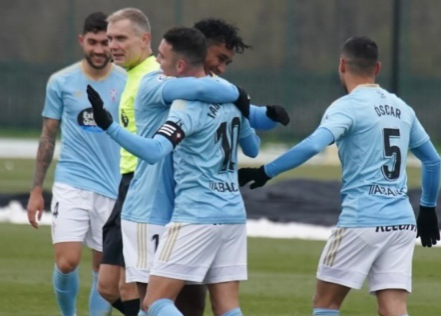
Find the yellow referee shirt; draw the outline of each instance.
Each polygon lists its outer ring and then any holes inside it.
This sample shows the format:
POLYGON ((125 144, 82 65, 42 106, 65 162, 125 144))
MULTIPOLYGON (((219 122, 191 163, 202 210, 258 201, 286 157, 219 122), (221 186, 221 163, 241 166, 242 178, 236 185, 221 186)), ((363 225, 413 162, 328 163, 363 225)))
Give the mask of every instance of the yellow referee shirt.
MULTIPOLYGON (((125 128, 132 133, 136 133, 135 117, 134 110, 134 103, 139 87, 140 82, 143 76, 152 71, 159 69, 159 65, 156 61, 156 58, 152 55, 135 67, 127 71, 127 81, 123 92, 121 96, 120 104, 119 108, 120 124, 125 128)), ((137 164, 137 158, 121 147, 121 153, 120 168, 121 174, 124 174, 134 172, 137 164)))

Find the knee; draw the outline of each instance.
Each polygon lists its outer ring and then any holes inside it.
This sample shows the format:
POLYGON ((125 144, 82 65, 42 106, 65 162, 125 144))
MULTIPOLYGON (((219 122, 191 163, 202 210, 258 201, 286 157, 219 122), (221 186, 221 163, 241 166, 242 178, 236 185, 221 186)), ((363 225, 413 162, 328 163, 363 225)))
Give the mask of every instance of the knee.
POLYGON ((110 284, 112 283, 107 282, 102 279, 98 278, 98 283, 97 288, 100 295, 107 301, 111 303, 117 301, 120 297, 117 284, 115 285, 110 284))
POLYGON ((74 260, 70 260, 66 258, 61 258, 57 260, 56 265, 59 271, 65 274, 69 273, 73 271, 77 268, 78 264, 78 262, 74 260))

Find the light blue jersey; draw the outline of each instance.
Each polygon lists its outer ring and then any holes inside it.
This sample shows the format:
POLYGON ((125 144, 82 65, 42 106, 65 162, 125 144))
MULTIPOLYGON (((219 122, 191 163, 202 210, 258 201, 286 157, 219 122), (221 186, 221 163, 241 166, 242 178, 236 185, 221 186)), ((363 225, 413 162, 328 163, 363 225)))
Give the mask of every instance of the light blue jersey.
POLYGON ((87 98, 86 89, 88 84, 98 91, 102 98, 107 109, 114 119, 118 119, 118 106, 121 94, 124 88, 126 75, 122 68, 114 66, 109 75, 103 80, 95 81, 86 76, 82 69, 82 64, 79 62, 52 75, 47 85, 46 98, 42 116, 61 121, 61 152, 55 174, 55 182, 65 183, 74 187, 98 193, 111 198, 116 198, 120 178, 119 169, 119 145, 112 141, 95 123, 91 106, 87 98))
MULTIPOLYGON (((168 117, 172 99, 179 98, 198 99, 207 102, 211 101, 228 102, 237 99, 237 89, 229 83, 218 78, 207 77, 198 79, 193 77, 179 78, 167 77, 160 70, 145 75, 141 81, 135 103, 135 111, 137 135, 151 139, 168 117)), ((151 165, 145 160, 139 160, 120 217, 125 220, 158 225, 165 225, 170 222, 175 196, 174 191, 175 183, 173 177, 173 167, 172 154, 160 159, 156 164, 151 165)), ((122 141, 123 146, 127 143, 122 141)))
POLYGON ((179 127, 182 132, 177 132, 176 137, 185 138, 176 147, 174 151, 174 167, 176 186, 175 208, 173 212, 172 221, 199 224, 242 224, 246 222, 246 216, 243 201, 239 190, 237 174, 237 166, 238 162, 237 151, 239 144, 245 149, 244 139, 256 142, 250 146, 257 149, 251 156, 257 155, 258 149, 254 131, 251 127, 248 120, 244 119, 236 107, 232 104, 215 104, 208 106, 199 102, 191 102, 179 100, 173 103, 169 118, 164 126, 159 130, 159 134, 167 136, 169 126, 179 127))
POLYGON ((376 85, 360 85, 349 94, 335 101, 325 112, 320 128, 326 128, 333 134, 338 147, 338 151, 342 166, 342 187, 341 191, 342 209, 338 224, 339 227, 365 227, 410 224, 415 224, 415 217, 407 195, 406 159, 408 150, 421 146, 428 141, 429 137, 419 122, 412 108, 399 98, 376 85))
MULTIPOLYGON (((149 223, 157 225, 165 225, 170 221, 174 198, 174 187, 172 155, 168 155, 154 165, 150 165, 144 160, 139 159, 132 182, 131 182, 121 214, 121 218, 125 220, 143 223, 149 223)), ((167 104, 163 98, 163 89, 165 81, 171 78, 163 75, 161 71, 149 73, 141 80, 138 93, 135 99, 135 111, 137 135, 148 138, 152 138, 155 133, 165 121, 168 116, 170 109, 170 104, 167 104)))

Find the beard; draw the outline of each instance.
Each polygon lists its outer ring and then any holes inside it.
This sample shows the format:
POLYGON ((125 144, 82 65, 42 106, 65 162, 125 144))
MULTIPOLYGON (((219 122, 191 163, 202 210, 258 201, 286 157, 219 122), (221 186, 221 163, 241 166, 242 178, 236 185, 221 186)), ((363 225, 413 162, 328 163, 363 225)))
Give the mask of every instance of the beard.
POLYGON ((89 65, 93 68, 97 70, 100 70, 105 68, 111 60, 111 57, 103 54, 104 55, 99 55, 102 56, 105 58, 104 62, 100 65, 95 64, 93 61, 94 54, 89 54, 91 55, 85 55, 85 58, 89 65))

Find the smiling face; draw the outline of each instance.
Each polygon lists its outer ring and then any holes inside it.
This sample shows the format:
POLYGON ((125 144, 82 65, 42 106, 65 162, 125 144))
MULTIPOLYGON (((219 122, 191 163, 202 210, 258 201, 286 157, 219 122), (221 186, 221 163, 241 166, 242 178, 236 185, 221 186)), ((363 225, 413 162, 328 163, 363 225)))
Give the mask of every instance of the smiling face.
POLYGON ((130 69, 136 66, 142 58, 146 46, 149 45, 150 35, 148 32, 142 32, 134 27, 129 19, 124 19, 108 23, 107 36, 109 40, 109 45, 113 60, 118 65, 125 68, 130 69))
POLYGON ((232 49, 228 49, 225 45, 225 43, 213 43, 207 47, 207 56, 204 63, 204 68, 206 73, 213 73, 217 75, 221 75, 221 74, 225 73, 227 67, 232 61, 235 55, 235 51, 232 49))
POLYGON ((110 60, 110 49, 108 44, 108 40, 105 31, 100 31, 95 33, 93 32, 88 32, 83 35, 79 35, 79 42, 83 50, 84 56, 89 65, 95 69, 101 69, 105 68, 108 64, 110 60))

